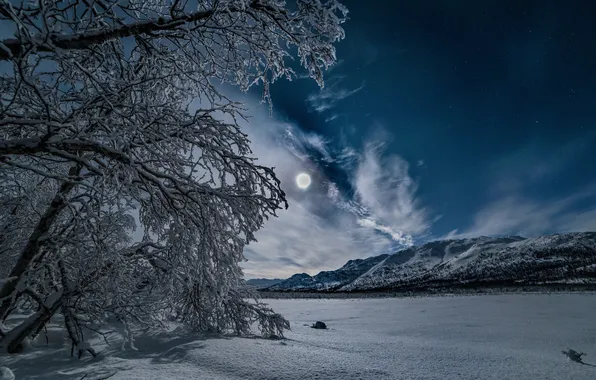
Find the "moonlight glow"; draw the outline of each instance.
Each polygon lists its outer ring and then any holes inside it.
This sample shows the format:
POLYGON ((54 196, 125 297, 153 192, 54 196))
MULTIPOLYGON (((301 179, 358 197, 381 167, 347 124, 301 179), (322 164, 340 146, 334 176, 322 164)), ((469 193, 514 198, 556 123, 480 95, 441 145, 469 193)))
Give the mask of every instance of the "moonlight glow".
POLYGON ((296 183, 298 187, 302 189, 306 189, 310 186, 311 182, 311 178, 308 174, 304 173, 300 173, 296 178, 296 183))

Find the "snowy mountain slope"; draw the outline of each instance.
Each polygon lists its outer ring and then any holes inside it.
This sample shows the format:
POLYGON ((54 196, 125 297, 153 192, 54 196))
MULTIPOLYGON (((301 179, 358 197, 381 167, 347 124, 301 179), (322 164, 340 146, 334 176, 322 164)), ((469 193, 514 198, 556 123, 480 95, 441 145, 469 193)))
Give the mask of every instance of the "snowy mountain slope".
POLYGON ((551 235, 532 238, 513 236, 495 238, 483 237, 478 238, 436 241, 399 251, 394 254, 377 256, 361 260, 352 260, 338 270, 322 272, 312 277, 305 273, 296 275, 267 289, 270 290, 330 290, 355 291, 387 288, 424 288, 436 286, 538 284, 551 283, 585 283, 596 284, 596 232, 551 235))
POLYGON ((350 260, 342 267, 334 271, 325 271, 321 272, 315 276, 311 276, 305 273, 297 274, 282 282, 267 288, 267 290, 332 290, 351 283, 359 277, 368 272, 369 270, 385 260, 390 255, 382 255, 364 259, 350 260))
POLYGON ((510 237, 494 238, 481 237, 472 239, 449 240, 437 241, 399 251, 393 255, 396 259, 388 261, 386 265, 380 267, 376 270, 358 278, 352 283, 345 286, 342 290, 359 290, 379 288, 402 284, 418 283, 432 277, 435 272, 440 271, 444 272, 464 266, 479 264, 475 261, 480 253, 489 251, 496 246, 501 246, 521 241, 526 239, 519 237, 510 237), (404 262, 403 257, 410 258, 404 262))

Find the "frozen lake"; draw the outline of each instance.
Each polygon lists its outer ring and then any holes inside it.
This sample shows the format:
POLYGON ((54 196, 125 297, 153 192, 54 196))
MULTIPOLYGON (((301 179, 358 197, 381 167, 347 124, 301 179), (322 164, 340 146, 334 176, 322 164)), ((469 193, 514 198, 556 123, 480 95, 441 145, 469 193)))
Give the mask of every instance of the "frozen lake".
POLYGON ((560 351, 568 347, 587 353, 586 363, 596 363, 596 295, 561 294, 557 295, 511 295, 400 299, 326 300, 272 300, 271 304, 291 320, 294 331, 286 335, 296 347, 297 353, 292 361, 305 374, 318 374, 320 378, 345 378, 349 375, 355 378, 456 379, 596 379, 596 368, 569 362, 560 351), (328 323, 329 331, 314 330, 302 325, 319 319, 328 323))
POLYGON ((596 367, 570 362, 560 351, 569 348, 586 353, 585 362, 596 365, 596 295, 582 294, 560 294, 556 295, 509 295, 395 299, 299 300, 269 300, 270 304, 290 320, 293 326, 285 341, 234 338, 230 339, 197 339, 190 337, 142 337, 137 340, 138 352, 114 350, 99 361, 85 361, 68 369, 60 366, 69 362, 56 363, 54 368, 45 361, 44 377, 34 376, 31 364, 23 359, 11 366, 18 378, 52 379, 51 373, 57 378, 80 379, 82 374, 100 374, 112 369, 119 371, 111 379, 284 379, 554 379, 596 379, 596 367), (316 330, 305 326, 319 320, 326 322, 329 330, 316 330))

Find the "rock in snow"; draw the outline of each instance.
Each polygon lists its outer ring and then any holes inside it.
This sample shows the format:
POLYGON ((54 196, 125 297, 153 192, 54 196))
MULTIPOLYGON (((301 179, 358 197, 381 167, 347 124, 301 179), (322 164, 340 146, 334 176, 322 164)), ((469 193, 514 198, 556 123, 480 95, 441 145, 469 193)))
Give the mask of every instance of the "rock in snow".
POLYGON ((9 368, 5 367, 0 367, 0 380, 13 380, 15 379, 15 375, 14 374, 9 368))
POLYGON ((319 329, 327 329, 327 327, 325 323, 321 321, 317 321, 316 323, 311 326, 312 328, 319 329))

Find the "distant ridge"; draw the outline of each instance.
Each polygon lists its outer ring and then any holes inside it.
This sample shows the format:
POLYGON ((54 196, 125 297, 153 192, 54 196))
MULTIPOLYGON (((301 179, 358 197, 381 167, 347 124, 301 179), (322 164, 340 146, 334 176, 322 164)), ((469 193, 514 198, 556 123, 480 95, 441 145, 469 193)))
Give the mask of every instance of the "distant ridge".
POLYGON ((279 283, 285 280, 281 279, 273 279, 259 278, 255 278, 257 279, 252 279, 246 280, 247 284, 254 286, 258 288, 263 288, 271 286, 279 283))
POLYGON ((337 270, 321 272, 314 276, 304 273, 296 274, 285 280, 269 280, 275 283, 267 283, 265 279, 251 280, 256 287, 271 291, 362 291, 388 289, 423 289, 435 287, 478 286, 506 285, 510 286, 558 284, 577 285, 596 284, 596 232, 558 234, 529 238, 514 236, 492 238, 488 237, 436 241, 401 250, 391 255, 386 254, 364 259, 351 260, 337 270), (258 285, 253 281, 259 281, 258 285))

